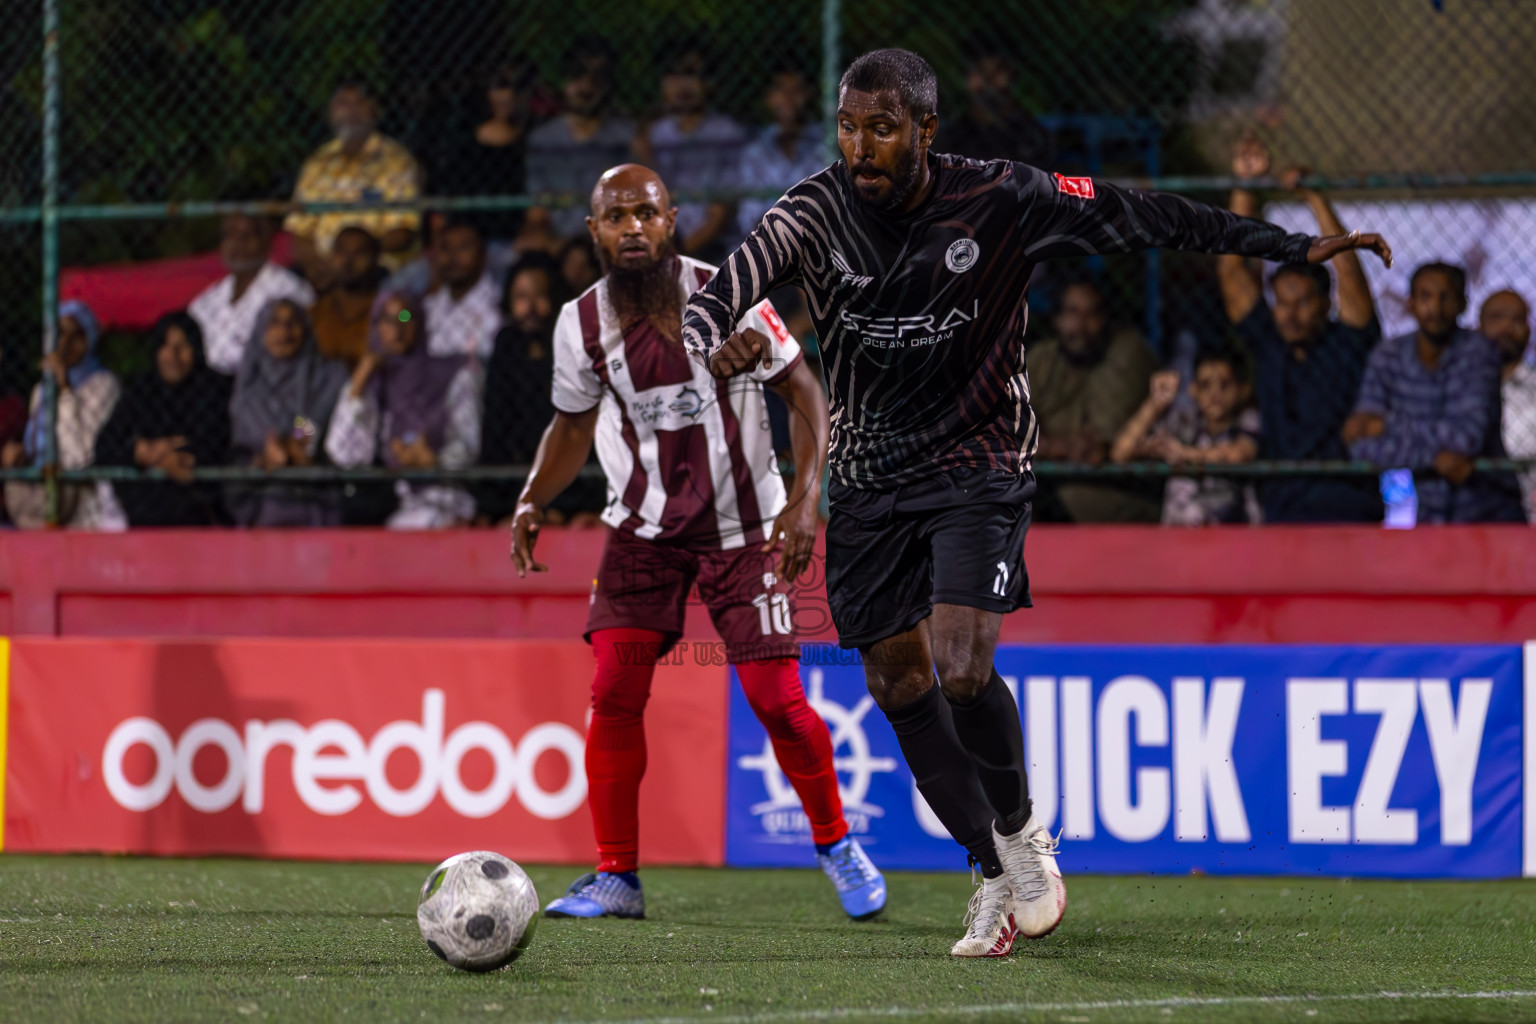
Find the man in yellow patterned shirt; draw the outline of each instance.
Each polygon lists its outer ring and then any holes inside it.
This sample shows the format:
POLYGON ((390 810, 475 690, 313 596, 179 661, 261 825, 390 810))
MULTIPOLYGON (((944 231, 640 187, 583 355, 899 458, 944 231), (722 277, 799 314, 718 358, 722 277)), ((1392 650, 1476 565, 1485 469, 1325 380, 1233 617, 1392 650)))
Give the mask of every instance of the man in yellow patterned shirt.
MULTIPOLYGON (((328 117, 337 136, 317 149, 304 163, 292 198, 299 202, 406 201, 420 196, 421 172, 417 161, 401 144, 375 131, 379 112, 373 96, 362 82, 342 81, 331 96, 328 117)), ((324 289, 330 269, 325 258, 337 234, 345 227, 355 225, 368 231, 381 241, 381 264, 395 270, 414 253, 420 216, 415 212, 386 210, 361 212, 290 213, 284 228, 295 236, 297 260, 317 289, 324 289)))

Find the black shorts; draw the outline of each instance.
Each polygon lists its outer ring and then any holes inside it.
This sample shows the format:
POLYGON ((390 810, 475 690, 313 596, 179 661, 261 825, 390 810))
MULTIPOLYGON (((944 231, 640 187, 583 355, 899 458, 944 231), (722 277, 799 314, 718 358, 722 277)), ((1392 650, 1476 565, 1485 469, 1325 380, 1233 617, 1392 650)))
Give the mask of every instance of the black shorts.
POLYGON ((880 640, 906 632, 930 615, 935 603, 952 604, 1005 613, 1031 605, 1023 551, 1035 487, 1033 475, 963 467, 886 492, 861 491, 833 483, 829 489, 830 517, 826 530, 827 593, 830 611, 843 648, 865 648, 880 640))

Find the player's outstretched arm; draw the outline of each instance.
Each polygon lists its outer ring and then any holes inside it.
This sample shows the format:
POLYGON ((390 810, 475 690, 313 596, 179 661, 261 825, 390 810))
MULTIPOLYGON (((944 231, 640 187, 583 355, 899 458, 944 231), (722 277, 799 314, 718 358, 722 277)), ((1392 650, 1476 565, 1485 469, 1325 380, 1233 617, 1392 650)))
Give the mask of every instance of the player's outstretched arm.
POLYGON ((778 287, 798 279, 800 230, 786 196, 773 206, 712 279, 689 298, 681 330, 686 350, 718 379, 727 379, 754 368, 754 355, 763 359, 772 352, 764 340, 757 351, 733 329, 747 312, 778 287), (731 352, 717 361, 715 357, 727 347, 731 352))
POLYGON ((520 578, 529 571, 546 572, 548 567, 533 560, 533 551, 538 532, 543 524, 545 509, 576 480, 591 451, 599 408, 595 406, 585 412, 573 414, 557 411, 543 436, 527 481, 520 496, 513 516, 511 556, 520 578))
MULTIPOLYGON (((1365 327, 1375 319, 1374 302, 1359 258, 1354 251, 1345 251, 1335 256, 1334 263, 1337 276, 1337 295, 1339 318, 1346 325, 1357 329, 1365 327)), ((1350 234, 1342 225, 1332 204, 1325 194, 1315 189, 1300 189, 1300 193, 1307 203, 1324 238, 1350 234)), ((1293 189, 1306 172, 1303 168, 1292 168, 1282 174, 1282 183, 1293 189)), ((1385 253, 1378 251, 1387 266, 1391 266, 1391 250, 1382 242, 1385 253)))
POLYGON ((817 513, 822 475, 826 463, 829 443, 829 422, 826 396, 816 375, 802 359, 784 381, 770 385, 788 406, 795 475, 785 507, 770 529, 764 551, 782 542, 783 546, 777 571, 781 578, 792 582, 809 566, 817 529, 817 513))

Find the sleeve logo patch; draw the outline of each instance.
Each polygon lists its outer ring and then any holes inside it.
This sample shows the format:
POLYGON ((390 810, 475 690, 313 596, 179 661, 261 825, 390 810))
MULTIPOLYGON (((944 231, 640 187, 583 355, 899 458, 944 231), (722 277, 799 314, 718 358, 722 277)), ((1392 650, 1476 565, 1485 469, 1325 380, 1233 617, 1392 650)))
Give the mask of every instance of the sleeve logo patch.
POLYGON ((771 304, 764 303, 760 311, 761 317, 768 326, 771 332, 780 344, 788 344, 791 339, 788 331, 783 322, 771 304))
POLYGON ((1066 194, 1085 199, 1093 199, 1095 195, 1094 187, 1092 179, 1088 177, 1067 177, 1057 172, 1055 176, 1059 191, 1066 194))

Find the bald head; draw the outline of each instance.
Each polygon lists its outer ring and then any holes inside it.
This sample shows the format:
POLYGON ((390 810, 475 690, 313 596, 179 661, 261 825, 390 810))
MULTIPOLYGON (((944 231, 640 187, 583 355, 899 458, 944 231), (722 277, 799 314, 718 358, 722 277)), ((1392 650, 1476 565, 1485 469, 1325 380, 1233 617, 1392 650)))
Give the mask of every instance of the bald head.
POLYGON ((650 267, 672 252, 672 238, 676 213, 665 184, 654 171, 636 164, 625 164, 610 169, 601 176, 593 189, 588 226, 605 273, 635 271, 650 267))
POLYGON ((648 201, 659 210, 670 210, 672 205, 669 192, 659 175, 642 165, 630 163, 616 166, 608 170, 598 179, 591 196, 591 208, 593 216, 600 218, 607 207, 616 203, 627 205, 648 201))
POLYGON ((1531 333, 1529 304, 1517 292, 1505 289, 1492 294, 1484 301, 1479 314, 1479 331, 1495 342, 1503 360, 1507 365, 1520 361, 1529 342, 1531 333))

